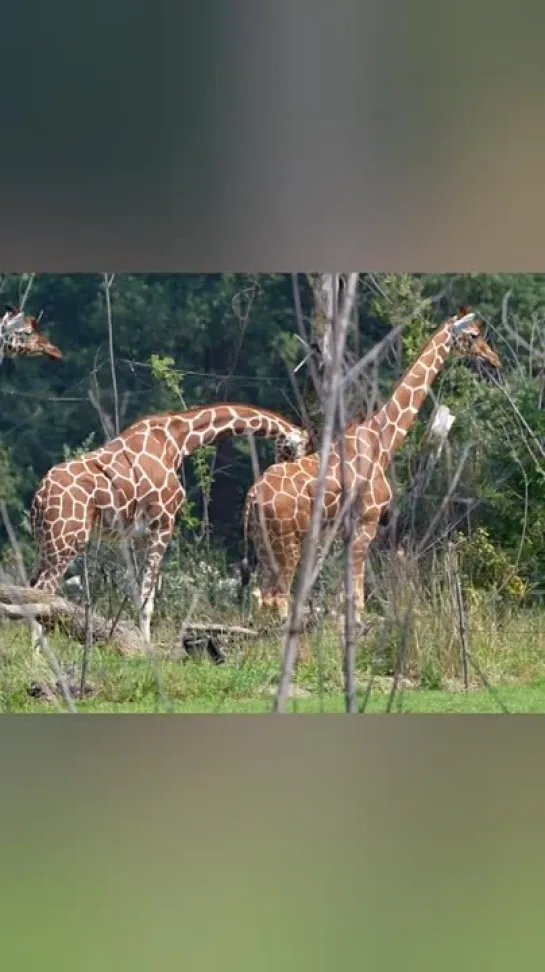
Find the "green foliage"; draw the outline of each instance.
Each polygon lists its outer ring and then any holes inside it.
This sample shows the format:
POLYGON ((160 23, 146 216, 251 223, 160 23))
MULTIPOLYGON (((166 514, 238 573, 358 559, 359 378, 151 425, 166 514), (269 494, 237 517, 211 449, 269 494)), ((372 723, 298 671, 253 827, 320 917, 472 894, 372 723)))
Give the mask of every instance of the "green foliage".
POLYGON ((71 460, 82 456, 93 449, 96 444, 96 434, 93 430, 84 440, 80 445, 72 448, 65 444, 63 446, 63 461, 67 462, 71 460))
MULTIPOLYGON (((508 324, 529 343, 545 321, 545 274, 386 274, 363 274, 360 298, 360 325, 353 351, 363 354, 393 326, 408 320, 401 342, 380 362, 380 393, 387 396, 403 369, 414 359, 442 317, 464 303, 474 304, 491 323, 491 334, 504 361, 504 394, 483 382, 452 358, 434 385, 434 394, 457 415, 448 446, 418 504, 414 532, 424 530, 440 505, 466 444, 472 444, 449 511, 440 525, 446 537, 460 529, 473 539, 482 527, 493 546, 529 587, 527 599, 545 596, 545 419, 542 362, 513 340, 502 319, 502 302, 509 291, 508 324), (463 523, 456 504, 461 496, 472 500, 470 516, 463 523)), ((116 368, 122 427, 151 412, 224 400, 237 400, 273 408, 297 420, 296 404, 286 371, 302 358, 295 319, 290 274, 219 274, 122 274, 115 277, 111 290, 116 368)), ((0 371, 0 491, 17 526, 41 477, 50 466, 103 443, 102 423, 88 393, 91 389, 109 415, 113 413, 107 322, 102 274, 36 274, 27 304, 31 312, 43 311, 42 327, 66 353, 63 362, 5 360, 0 371)), ((211 535, 233 560, 239 556, 240 511, 253 475, 246 442, 242 439, 199 451, 187 465, 188 499, 180 519, 180 533, 190 532, 195 540, 211 535)), ((433 402, 430 396, 395 463, 398 496, 408 495, 423 455, 423 435, 433 402)), ((4 298, 17 301, 29 282, 29 275, 7 274, 2 279, 4 298)), ((311 313, 309 280, 300 274, 304 315, 311 313)), ((257 444, 262 468, 273 454, 270 442, 257 444)), ((303 368, 299 376, 302 385, 308 372, 303 368)))
POLYGON ((296 334, 280 331, 274 340, 273 344, 281 356, 292 369, 297 365, 304 355, 304 349, 296 334))
MULTIPOLYGON (((177 399, 184 408, 183 389, 184 374, 174 367, 175 362, 172 357, 153 354, 150 359, 150 364, 153 377, 161 384, 162 383, 171 395, 177 399)), ((198 486, 202 494, 206 518, 214 480, 212 466, 216 453, 216 446, 212 444, 203 446, 192 455, 194 472, 198 486)), ((195 505, 191 500, 187 500, 180 513, 181 522, 184 528, 194 532, 199 526, 201 521, 195 514, 195 505)))
POLYGON ((150 358, 150 364, 152 375, 157 381, 162 382, 171 394, 183 404, 183 383, 184 377, 182 372, 174 367, 175 363, 174 358, 170 356, 161 356, 153 353, 150 358))
MULTIPOLYGON (((11 450, 0 445, 0 500, 5 506, 8 517, 12 527, 18 532, 19 528, 23 527, 23 535, 18 541, 23 560, 29 562, 32 555, 28 542, 28 533, 25 537, 25 512, 22 497, 22 471, 18 469, 11 450)), ((18 555, 12 546, 4 526, 3 517, 0 517, 0 564, 1 568, 10 572, 15 580, 18 576, 18 555)))
POLYGON ((503 299, 509 294, 509 312, 528 322, 532 316, 545 310, 545 274, 494 274, 468 273, 466 274, 438 274, 422 275, 424 290, 429 295, 441 292, 445 293, 449 312, 453 312, 462 304, 473 305, 490 320, 498 324, 501 318, 503 299))
MULTIPOLYGON (((230 643, 227 663, 218 667, 205 660, 189 660, 182 663, 179 656, 179 623, 170 623, 170 616, 160 623, 153 663, 147 658, 121 658, 108 647, 95 646, 91 654, 87 680, 94 686, 95 695, 77 707, 83 711, 271 711, 274 691, 277 685, 282 642, 277 633, 250 640, 230 643)), ((545 711, 545 661, 542 649, 543 610, 522 612, 514 607, 499 620, 486 605, 478 605, 471 614, 472 655, 481 672, 496 684, 496 692, 510 711, 545 711)), ((471 691, 461 691, 458 646, 445 622, 441 628, 434 624, 437 605, 427 604, 420 601, 410 640, 410 656, 397 696, 395 711, 498 711, 497 696, 485 689, 475 667, 471 673, 471 691)), ((342 666, 337 628, 330 626, 303 641, 304 653, 295 670, 292 708, 307 711, 343 711, 342 688, 342 666)), ((32 698, 28 690, 32 682, 47 683, 55 680, 46 656, 29 652, 28 631, 21 625, 0 630, 0 712, 40 711, 45 713, 64 708, 62 698, 56 703, 32 698)), ((53 632, 49 642, 65 672, 75 681, 81 667, 81 646, 60 632, 53 632)), ((357 686, 360 705, 369 682, 371 653, 382 642, 380 629, 357 655, 357 686)), ((368 711, 385 711, 392 685, 391 675, 375 674, 368 711)), ((210 570, 211 582, 205 580, 206 571, 199 569, 196 584, 216 587, 222 571, 210 570)))
POLYGON ((21 485, 21 474, 14 461, 12 450, 0 445, 0 500, 4 502, 8 509, 15 509, 20 510, 22 506, 20 493, 21 485))
POLYGON ((384 273, 375 275, 378 293, 371 299, 371 311, 387 321, 393 328, 405 323, 415 316, 415 320, 421 320, 429 301, 424 298, 422 284, 417 275, 405 273, 384 273), (414 313, 418 310, 418 314, 414 313))
MULTIPOLYGON (((370 312, 387 324, 389 329, 403 325, 403 331, 397 343, 397 368, 403 371, 412 364, 431 335, 433 329, 439 322, 432 322, 429 300, 424 296, 422 284, 417 275, 404 273, 400 274, 384 273, 373 275, 380 293, 375 293, 370 302, 370 312)), ((383 394, 387 395, 392 383, 390 378, 389 386, 382 382, 383 394)), ((395 377, 402 377, 400 373, 395 377)))
POLYGON ((458 533, 455 537, 460 555, 462 568, 468 584, 479 588, 503 590, 512 597, 518 600, 522 599, 528 592, 528 583, 519 575, 517 565, 513 562, 506 552, 493 543, 487 530, 483 527, 478 527, 471 537, 458 533))
POLYGON ((545 580, 545 453, 542 446, 545 441, 545 412, 540 406, 540 390, 536 382, 514 383, 511 390, 513 405, 506 404, 489 417, 481 459, 481 488, 487 504, 483 514, 488 531, 496 544, 519 561, 519 570, 536 592, 542 592, 545 580))
POLYGON ((193 455, 193 459, 196 477, 203 495, 205 502, 209 502, 214 479, 212 468, 212 463, 216 453, 215 445, 207 445, 199 448, 193 455))

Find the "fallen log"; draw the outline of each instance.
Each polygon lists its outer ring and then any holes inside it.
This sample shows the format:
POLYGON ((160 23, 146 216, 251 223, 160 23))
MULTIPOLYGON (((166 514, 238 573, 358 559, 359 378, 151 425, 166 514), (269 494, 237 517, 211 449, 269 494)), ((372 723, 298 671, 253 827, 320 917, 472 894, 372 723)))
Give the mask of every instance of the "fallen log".
MULTIPOLYGON (((35 620, 47 631, 51 631, 54 627, 61 626, 73 639, 85 642, 86 630, 86 609, 58 596, 48 597, 41 592, 30 588, 11 585, 0 585, 0 615, 13 620, 35 620)), ((124 655, 141 654, 146 650, 137 627, 128 623, 119 621, 112 632, 112 623, 95 610, 91 611, 93 644, 105 642, 124 655)))
MULTIPOLYGON (((32 588, 0 583, 0 617, 16 621, 35 620, 48 632, 59 625, 74 640, 85 643, 86 631, 86 609, 59 596, 48 596, 32 588)), ((259 631, 241 626, 218 623, 192 622, 182 625, 179 637, 179 643, 185 655, 194 657, 206 655, 218 665, 227 659, 227 644, 232 639, 259 638, 259 631)), ((126 621, 117 621, 112 631, 112 622, 93 609, 91 613, 93 644, 108 644, 126 657, 146 653, 146 647, 136 626, 126 621)))
MULTIPOLYGON (((55 682, 32 682, 27 689, 27 693, 30 697, 39 700, 43 700, 52 703, 56 703, 63 698, 63 690, 59 679, 55 682)), ((96 694, 96 690, 95 686, 86 681, 82 689, 80 679, 67 680, 66 685, 73 699, 89 698, 96 694)))
POLYGON ((256 638, 262 633, 258 630, 235 625, 207 622, 198 623, 190 622, 182 626, 182 632, 201 633, 207 633, 213 635, 224 635, 232 637, 243 637, 256 638))
POLYGON ((259 637, 260 632, 255 630, 235 625, 230 625, 215 623, 189 623, 183 625, 180 636, 182 650, 188 656, 208 656, 210 660, 216 664, 223 664, 227 659, 227 646, 230 638, 254 638, 259 637))

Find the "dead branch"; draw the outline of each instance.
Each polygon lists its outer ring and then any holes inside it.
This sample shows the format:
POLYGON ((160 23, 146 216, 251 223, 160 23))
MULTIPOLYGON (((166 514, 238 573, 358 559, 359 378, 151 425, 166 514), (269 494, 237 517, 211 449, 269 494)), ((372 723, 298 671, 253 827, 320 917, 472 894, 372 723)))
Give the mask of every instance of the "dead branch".
POLYGON ((80 697, 82 697, 85 689, 86 677, 91 650, 93 642, 92 627, 92 603, 90 591, 87 550, 83 552, 83 575, 85 600, 84 603, 85 627, 85 642, 82 661, 80 687, 80 697))
POLYGON ((21 298, 19 306, 22 312, 24 308, 32 287, 36 274, 31 272, 25 290, 21 298))
POLYGON ((120 420, 119 403, 115 362, 112 313, 110 292, 115 276, 114 274, 108 275, 106 272, 103 276, 107 315, 110 368, 111 374, 114 405, 115 429, 115 434, 119 436, 120 428, 120 420))
POLYGON ((456 489, 470 452, 475 445, 471 442, 466 444, 456 470, 453 476, 448 490, 434 516, 433 516, 425 533, 417 547, 417 553, 422 554, 426 547, 436 528, 449 504, 456 489))
MULTIPOLYGON (((56 626, 62 626, 73 639, 85 643, 92 634, 92 644, 106 644, 124 656, 144 655, 146 651, 138 628, 129 622, 118 622, 113 633, 111 622, 95 610, 91 611, 92 629, 89 623, 89 605, 80 606, 58 596, 50 597, 35 589, 0 583, 0 616, 10 620, 38 621, 45 629, 50 630, 56 626)), ((225 660, 226 654, 219 642, 227 642, 233 639, 255 639, 260 637, 260 631, 237 625, 203 622, 184 622, 179 634, 180 644, 188 654, 195 654, 204 648, 214 661, 225 660)))
POLYGON ((313 321, 314 340, 320 349, 321 356, 325 369, 331 368, 334 353, 333 348, 334 336, 330 325, 336 311, 339 293, 339 274, 321 273, 308 275, 313 292, 315 309, 313 321))
MULTIPOLYGON (((298 284, 298 273, 291 273, 292 287, 296 319, 300 339, 304 347, 309 347, 309 341, 305 329, 301 304, 301 299, 298 284)), ((318 401, 322 401, 322 385, 314 357, 311 349, 305 360, 308 366, 314 391, 317 397, 318 401)))
POLYGON ((342 366, 347 332, 355 306, 359 273, 350 273, 348 278, 341 308, 337 311, 337 274, 330 274, 333 312, 328 324, 329 334, 327 344, 331 351, 331 361, 325 361, 324 425, 320 450, 320 466, 309 527, 303 546, 299 579, 289 618, 288 629, 285 641, 283 666, 273 711, 280 713, 284 711, 284 706, 290 690, 291 679, 304 619, 304 612, 312 586, 312 576, 323 525, 323 505, 328 468, 335 428, 342 377, 342 366))
POLYGON ((342 493, 343 504, 348 503, 348 511, 345 518, 345 529, 344 533, 345 547, 344 570, 344 661, 345 707, 347 713, 357 713, 355 668, 356 656, 355 610, 353 555, 356 523, 354 497, 350 496, 347 485, 346 468, 346 444, 344 433, 346 422, 346 407, 344 393, 344 388, 341 388, 338 405, 339 415, 340 435, 339 439, 342 493))
MULTIPOLYGON (((89 626, 87 609, 58 596, 49 598, 42 592, 29 588, 3 584, 0 587, 0 615, 13 620, 36 620, 48 631, 60 624, 76 640, 84 642, 89 626)), ((124 655, 142 654, 143 647, 140 635, 136 628, 129 624, 119 622, 113 635, 111 622, 94 610, 91 614, 92 620, 92 643, 107 643, 124 655)))
POLYGON ((447 570, 451 587, 451 594, 457 616, 465 691, 469 691, 469 682, 470 676, 469 659, 468 624, 467 613, 462 588, 458 553, 455 544, 451 542, 448 546, 447 570))
POLYGON ((213 635, 225 635, 229 637, 234 637, 257 638, 262 633, 258 630, 236 625, 231 625, 219 623, 211 623, 205 622, 199 623, 193 622, 184 624, 184 632, 197 634, 202 633, 213 635))

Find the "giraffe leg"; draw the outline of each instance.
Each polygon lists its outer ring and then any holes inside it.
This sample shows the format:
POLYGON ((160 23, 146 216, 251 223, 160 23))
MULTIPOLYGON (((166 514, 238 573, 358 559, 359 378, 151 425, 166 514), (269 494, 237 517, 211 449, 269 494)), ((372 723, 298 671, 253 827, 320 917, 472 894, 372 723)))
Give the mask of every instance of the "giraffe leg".
POLYGON ((370 545, 376 534, 378 526, 378 519, 368 520, 359 526, 355 535, 352 550, 352 562, 351 566, 353 581, 356 623, 361 623, 363 619, 365 600, 365 574, 367 554, 370 545))
POLYGON ((275 538, 275 544, 271 544, 275 559, 274 567, 270 564, 268 555, 265 550, 259 550, 260 573, 259 580, 260 599, 262 607, 277 615, 283 622, 288 618, 289 610, 290 594, 293 580, 300 558, 300 543, 297 537, 287 537, 275 538))
POLYGON ((301 547, 297 537, 293 537, 284 545, 280 559, 281 567, 281 572, 276 581, 274 589, 274 604, 277 612, 281 620, 284 621, 288 619, 290 606, 290 595, 294 577, 298 566, 301 554, 301 547))
POLYGON ((274 596, 273 591, 279 565, 276 559, 276 553, 273 548, 273 540, 266 519, 263 523, 254 511, 251 521, 252 535, 256 560, 255 584, 252 594, 257 610, 268 612, 274 608, 273 601, 274 596), (267 538, 263 535, 265 529, 267 533, 267 538))
POLYGON ((291 585, 301 556, 301 538, 296 517, 297 508, 292 496, 284 496, 280 508, 273 498, 256 494, 253 498, 249 522, 257 563, 257 602, 262 609, 277 615, 284 621, 288 616, 291 585))
POLYGON ((55 594, 67 570, 76 557, 85 550, 91 536, 94 508, 88 500, 85 504, 79 502, 68 489, 62 496, 61 508, 41 506, 32 510, 34 536, 38 549, 37 563, 30 580, 30 586, 51 595, 55 594))
POLYGON ((174 517, 164 516, 151 530, 151 535, 148 547, 141 585, 139 623, 142 636, 148 645, 151 641, 151 621, 154 611, 155 597, 160 568, 174 529, 175 521, 174 517))
MULTIPOLYGON (((49 562, 40 561, 30 579, 30 586, 47 594, 54 595, 57 591, 64 575, 80 550, 76 549, 62 555, 54 560, 50 558, 49 562)), ((43 626, 33 619, 30 623, 31 635, 31 647, 34 652, 40 654, 40 645, 43 634, 43 626)))
POLYGON ((35 570, 30 580, 30 586, 47 594, 54 595, 57 591, 66 572, 74 560, 85 548, 86 544, 80 545, 78 544, 56 556, 48 555, 48 561, 35 570))
MULTIPOLYGON (((63 515, 59 522, 58 515, 51 516, 48 511, 40 510, 38 516, 33 510, 34 516, 33 532, 37 542, 38 550, 36 565, 29 582, 31 587, 50 595, 55 595, 62 580, 71 563, 85 548, 90 538, 92 522, 92 510, 88 507, 84 509, 81 518, 76 517, 72 498, 69 493, 65 497, 66 506, 62 511, 63 515), (72 521, 75 525, 74 529, 66 530, 65 521, 72 521)), ((31 621, 31 642, 34 650, 38 652, 44 628, 35 621, 31 621)))
POLYGON ((258 610, 263 610, 269 606, 267 593, 272 586, 275 576, 268 563, 264 562, 258 556, 258 562, 256 574, 256 583, 252 593, 258 610))

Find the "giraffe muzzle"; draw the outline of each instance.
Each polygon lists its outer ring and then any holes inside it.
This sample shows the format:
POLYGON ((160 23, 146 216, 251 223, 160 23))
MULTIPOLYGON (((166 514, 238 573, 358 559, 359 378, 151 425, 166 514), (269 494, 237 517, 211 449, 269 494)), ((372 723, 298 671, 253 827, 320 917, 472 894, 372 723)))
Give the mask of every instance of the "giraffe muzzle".
POLYGON ((59 348, 52 344, 48 344, 42 348, 42 353, 51 359, 56 360, 62 360, 64 356, 63 355, 59 348))

